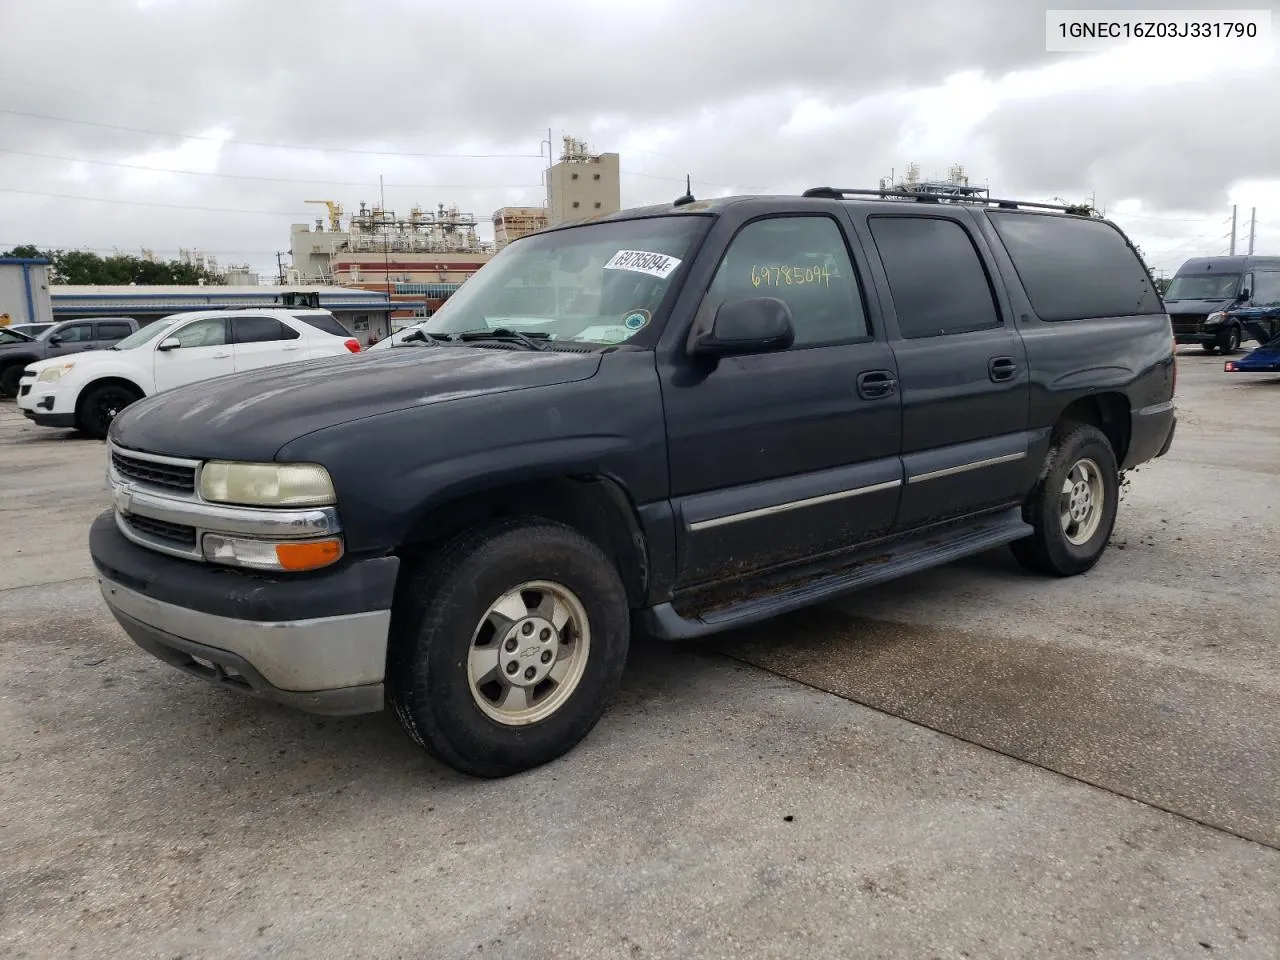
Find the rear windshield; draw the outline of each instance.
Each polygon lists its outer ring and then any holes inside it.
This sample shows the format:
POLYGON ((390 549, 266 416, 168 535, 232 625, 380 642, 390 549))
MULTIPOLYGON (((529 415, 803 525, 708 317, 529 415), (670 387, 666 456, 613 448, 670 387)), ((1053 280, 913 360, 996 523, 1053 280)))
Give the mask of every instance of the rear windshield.
POLYGON ((353 336, 351 332, 347 330, 343 324, 330 314, 299 313, 292 316, 296 319, 312 327, 338 337, 349 338, 353 336))
POLYGON ((1165 313, 1164 306, 1139 257, 1118 229, 1105 222, 1080 217, 992 211, 988 214, 1008 253, 1037 315, 1044 321, 1065 321, 1089 318, 1116 317, 1165 313))

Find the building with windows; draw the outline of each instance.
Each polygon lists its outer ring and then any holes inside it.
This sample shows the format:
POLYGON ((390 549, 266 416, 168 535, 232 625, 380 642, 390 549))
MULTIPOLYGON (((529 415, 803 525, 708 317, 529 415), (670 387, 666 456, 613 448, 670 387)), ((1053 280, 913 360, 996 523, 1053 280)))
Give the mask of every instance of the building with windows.
POLYGON ((620 193, 620 156, 616 153, 595 154, 590 152, 584 142, 565 136, 561 159, 547 171, 547 212, 549 224, 554 225, 566 221, 618 212, 621 208, 620 193))

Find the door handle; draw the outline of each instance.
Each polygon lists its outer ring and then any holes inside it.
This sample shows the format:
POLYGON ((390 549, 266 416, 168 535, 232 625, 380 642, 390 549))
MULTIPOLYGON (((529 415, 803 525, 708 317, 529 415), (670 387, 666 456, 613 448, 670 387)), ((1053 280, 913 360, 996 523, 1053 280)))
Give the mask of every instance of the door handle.
POLYGON ((857 390, 860 397, 867 400, 885 397, 893 394, 896 390, 898 382, 891 371, 883 370, 861 372, 857 378, 857 390))
POLYGON ((221 353, 213 355, 213 359, 221 359, 228 358, 232 355, 229 353, 221 353))
POLYGON ((994 382, 1006 381, 1013 378, 1016 374, 1018 369, 1016 362, 1012 357, 994 357, 989 362, 989 378, 994 382))

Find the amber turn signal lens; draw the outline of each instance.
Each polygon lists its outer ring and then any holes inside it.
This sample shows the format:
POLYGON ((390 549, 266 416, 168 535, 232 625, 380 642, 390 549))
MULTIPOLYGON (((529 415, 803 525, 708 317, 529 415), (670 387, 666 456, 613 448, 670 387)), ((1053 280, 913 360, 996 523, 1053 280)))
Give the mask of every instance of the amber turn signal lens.
POLYGON ((316 569, 332 564, 342 556, 342 542, 338 539, 327 540, 292 543, 278 543, 275 547, 277 559, 282 569, 296 572, 316 569))

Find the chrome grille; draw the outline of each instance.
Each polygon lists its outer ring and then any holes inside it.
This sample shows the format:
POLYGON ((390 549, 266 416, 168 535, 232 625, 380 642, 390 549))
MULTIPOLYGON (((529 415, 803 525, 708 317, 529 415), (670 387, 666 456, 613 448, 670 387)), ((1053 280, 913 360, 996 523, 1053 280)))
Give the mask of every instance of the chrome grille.
POLYGON ((195 493, 195 466, 174 463, 133 456, 115 450, 111 451, 111 462, 115 471, 121 478, 148 485, 190 494, 195 493))
POLYGON ((1170 314, 1174 335, 1193 334, 1199 332, 1202 322, 1206 319, 1206 315, 1194 314, 1170 314))
POLYGON ((121 515, 124 523, 141 536, 170 543, 175 545, 194 549, 197 543, 197 531, 195 527, 173 523, 134 514, 121 515))

